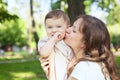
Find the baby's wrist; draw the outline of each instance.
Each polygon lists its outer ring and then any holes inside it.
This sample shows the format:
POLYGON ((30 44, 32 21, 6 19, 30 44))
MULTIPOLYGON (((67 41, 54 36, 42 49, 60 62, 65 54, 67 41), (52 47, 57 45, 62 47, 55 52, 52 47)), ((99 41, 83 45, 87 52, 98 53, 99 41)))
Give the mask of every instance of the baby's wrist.
POLYGON ((51 39, 52 40, 56 42, 58 41, 56 37, 54 36, 52 36, 51 39))

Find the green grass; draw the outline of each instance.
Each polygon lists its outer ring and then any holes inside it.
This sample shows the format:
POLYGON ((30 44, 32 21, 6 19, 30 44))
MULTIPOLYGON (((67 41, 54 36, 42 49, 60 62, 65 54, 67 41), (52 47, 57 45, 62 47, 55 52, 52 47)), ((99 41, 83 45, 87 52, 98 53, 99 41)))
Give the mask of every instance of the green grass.
MULTIPOLYGON (((10 63, 0 64, 0 80, 47 80, 45 75, 40 65, 40 62, 37 60, 34 61, 24 62, 10 63)), ((120 56, 117 56, 115 59, 118 67, 119 67, 118 72, 119 70, 119 74, 118 74, 120 78, 120 56)), ((0 58, 0 61, 10 60, 14 60, 14 58, 8 58, 10 59, 4 58, 0 58)), ((16 58, 15 59, 16 61, 16 58)))
POLYGON ((29 61, 31 62, 26 62, 12 63, 4 64, 0 64, 0 80, 47 80, 43 71, 40 65, 40 62, 38 61, 29 61))
POLYGON ((116 56, 115 60, 116 58, 116 62, 118 67, 118 75, 120 78, 120 56, 116 56))

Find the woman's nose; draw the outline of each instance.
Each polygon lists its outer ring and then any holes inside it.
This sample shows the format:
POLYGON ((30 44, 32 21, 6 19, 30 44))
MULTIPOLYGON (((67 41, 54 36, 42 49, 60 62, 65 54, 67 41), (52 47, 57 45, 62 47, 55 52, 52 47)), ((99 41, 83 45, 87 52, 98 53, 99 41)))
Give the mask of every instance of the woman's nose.
POLYGON ((68 33, 70 33, 71 29, 72 28, 69 28, 65 31, 68 33))

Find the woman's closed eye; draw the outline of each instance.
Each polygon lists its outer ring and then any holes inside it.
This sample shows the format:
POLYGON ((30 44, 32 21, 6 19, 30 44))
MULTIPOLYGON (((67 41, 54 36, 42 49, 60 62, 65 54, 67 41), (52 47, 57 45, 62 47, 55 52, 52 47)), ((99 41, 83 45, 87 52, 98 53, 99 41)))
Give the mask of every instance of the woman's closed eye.
POLYGON ((57 26, 57 28, 61 28, 63 26, 57 26))
POLYGON ((74 33, 76 33, 76 31, 74 30, 71 31, 74 33))
POLYGON ((75 26, 73 24, 72 28, 72 32, 75 33, 76 33, 75 26))

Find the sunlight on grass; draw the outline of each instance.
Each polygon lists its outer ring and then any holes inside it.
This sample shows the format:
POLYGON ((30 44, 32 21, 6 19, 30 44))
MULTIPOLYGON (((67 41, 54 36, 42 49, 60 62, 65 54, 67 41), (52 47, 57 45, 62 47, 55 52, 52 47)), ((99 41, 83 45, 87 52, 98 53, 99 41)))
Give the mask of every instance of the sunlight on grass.
POLYGON ((20 59, 29 58, 33 58, 37 57, 29 54, 25 51, 21 51, 19 52, 5 52, 3 56, 0 56, 0 60, 10 60, 8 59, 13 60, 18 59, 16 60, 20 59))
POLYGON ((45 75, 40 65, 40 62, 37 60, 33 61, 25 62, 20 62, 5 64, 0 64, 0 80, 47 80, 45 75))
POLYGON ((15 72, 11 72, 10 74, 15 77, 18 78, 27 78, 36 77, 36 74, 32 72, 21 72, 17 73, 15 72))
POLYGON ((4 56, 0 56, 0 59, 19 59, 24 58, 20 55, 15 55, 13 56, 8 55, 4 56))

